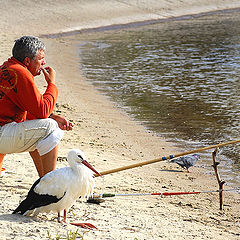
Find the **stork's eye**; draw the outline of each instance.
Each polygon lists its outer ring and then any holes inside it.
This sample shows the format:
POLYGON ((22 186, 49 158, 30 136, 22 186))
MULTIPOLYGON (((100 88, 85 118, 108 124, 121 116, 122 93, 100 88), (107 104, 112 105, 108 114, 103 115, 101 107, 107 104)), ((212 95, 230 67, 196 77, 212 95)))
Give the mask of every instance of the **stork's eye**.
POLYGON ((80 155, 77 156, 82 160, 84 160, 82 156, 80 155))

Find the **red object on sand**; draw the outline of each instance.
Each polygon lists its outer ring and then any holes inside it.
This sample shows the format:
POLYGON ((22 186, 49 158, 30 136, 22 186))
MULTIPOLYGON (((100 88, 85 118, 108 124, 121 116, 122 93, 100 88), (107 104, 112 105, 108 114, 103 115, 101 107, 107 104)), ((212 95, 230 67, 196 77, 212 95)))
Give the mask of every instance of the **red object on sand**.
POLYGON ((6 170, 5 168, 2 168, 0 174, 0 176, 3 176, 5 174, 6 170))

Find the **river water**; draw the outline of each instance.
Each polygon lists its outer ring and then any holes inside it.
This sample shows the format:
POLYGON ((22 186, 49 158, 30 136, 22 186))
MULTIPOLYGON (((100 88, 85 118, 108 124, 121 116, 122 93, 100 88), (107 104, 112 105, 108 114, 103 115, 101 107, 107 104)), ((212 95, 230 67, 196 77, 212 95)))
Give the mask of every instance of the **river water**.
MULTIPOLYGON (((177 19, 139 27, 83 34, 79 35, 79 54, 81 61, 81 69, 86 77, 98 89, 111 98, 121 108, 152 131, 171 142, 180 148, 181 152, 229 141, 239 139, 240 107, 240 100, 239 96, 240 82, 240 11, 234 11, 230 13, 226 12, 198 17, 190 17, 186 19, 177 19)), ((240 187, 240 147, 238 143, 221 148, 218 156, 220 170, 222 178, 232 185, 240 187)), ((201 166, 211 172, 211 151, 201 153, 201 166)))

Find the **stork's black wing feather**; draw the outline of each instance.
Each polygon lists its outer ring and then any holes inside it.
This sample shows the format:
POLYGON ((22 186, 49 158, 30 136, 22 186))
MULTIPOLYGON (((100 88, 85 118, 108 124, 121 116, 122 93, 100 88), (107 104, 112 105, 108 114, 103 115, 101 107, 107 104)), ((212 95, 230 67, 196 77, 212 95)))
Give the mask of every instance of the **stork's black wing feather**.
POLYGON ((48 205, 54 203, 55 203, 61 200, 65 194, 60 198, 58 198, 55 196, 50 195, 46 194, 39 194, 35 192, 34 193, 34 189, 39 182, 40 182, 41 178, 39 178, 32 186, 28 193, 28 194, 25 200, 23 200, 20 204, 13 212, 13 214, 20 213, 22 216, 26 211, 31 210, 32 210, 39 207, 48 205))

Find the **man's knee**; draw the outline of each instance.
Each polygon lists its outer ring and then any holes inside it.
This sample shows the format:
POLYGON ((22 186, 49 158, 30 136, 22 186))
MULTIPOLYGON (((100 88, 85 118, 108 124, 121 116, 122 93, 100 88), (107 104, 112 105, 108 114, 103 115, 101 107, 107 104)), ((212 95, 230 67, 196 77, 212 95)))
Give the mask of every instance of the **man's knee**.
POLYGON ((54 120, 50 118, 46 118, 48 119, 43 119, 39 120, 39 123, 41 127, 46 129, 46 137, 54 131, 59 128, 57 122, 54 120))
POLYGON ((57 128, 45 138, 41 140, 37 143, 36 148, 38 151, 40 156, 47 154, 49 152, 58 145, 62 138, 64 134, 63 130, 59 129, 61 128, 57 128))
POLYGON ((7 153, 14 153, 34 151, 39 143, 55 132, 60 130, 56 121, 52 119, 48 118, 49 119, 41 119, 31 120, 19 123, 12 123, 4 125, 1 133, 0 144, 0 153, 6 154, 7 153))

